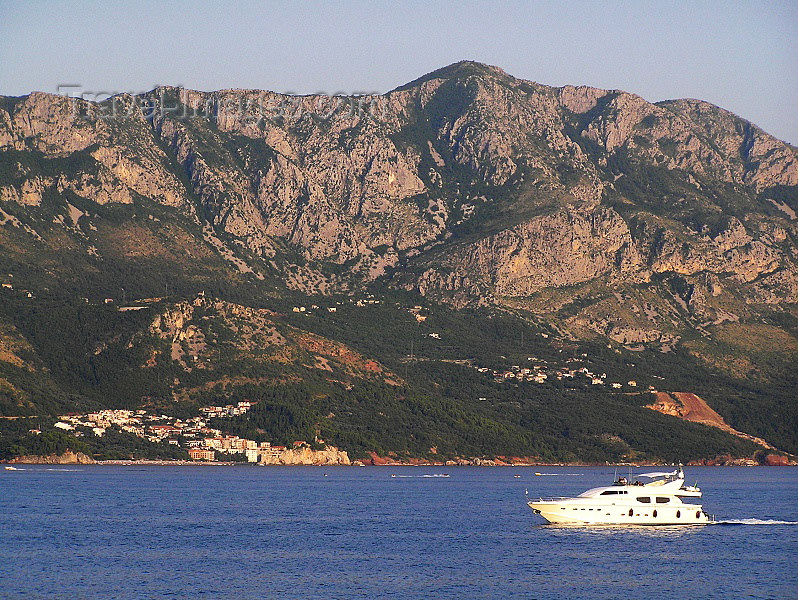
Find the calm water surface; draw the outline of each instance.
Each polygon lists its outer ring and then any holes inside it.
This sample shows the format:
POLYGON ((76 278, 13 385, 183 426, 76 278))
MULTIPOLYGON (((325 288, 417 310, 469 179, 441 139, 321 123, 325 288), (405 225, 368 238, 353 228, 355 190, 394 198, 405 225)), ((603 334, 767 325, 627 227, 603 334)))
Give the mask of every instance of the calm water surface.
POLYGON ((726 524, 692 528, 573 529, 542 525, 525 504, 524 489, 532 496, 571 495, 612 481, 614 468, 335 468, 28 466, 21 471, 0 471, 0 597, 5 598, 504 598, 798 598, 798 468, 687 468, 688 483, 697 480, 704 493, 704 508, 726 524), (450 478, 419 477, 446 471, 450 478))

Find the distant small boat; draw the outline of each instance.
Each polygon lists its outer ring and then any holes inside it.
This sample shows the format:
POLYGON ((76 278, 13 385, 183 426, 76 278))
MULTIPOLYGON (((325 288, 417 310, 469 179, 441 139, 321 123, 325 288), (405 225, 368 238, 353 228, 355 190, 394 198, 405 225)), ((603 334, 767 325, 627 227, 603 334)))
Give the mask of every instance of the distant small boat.
POLYGON ((13 466, 5 466, 5 470, 13 471, 20 470, 13 466))
POLYGON ((538 472, 535 472, 535 476, 542 476, 542 473, 538 472))
POLYGON ((516 474, 512 477, 516 478, 520 478, 521 476, 517 474, 516 474))

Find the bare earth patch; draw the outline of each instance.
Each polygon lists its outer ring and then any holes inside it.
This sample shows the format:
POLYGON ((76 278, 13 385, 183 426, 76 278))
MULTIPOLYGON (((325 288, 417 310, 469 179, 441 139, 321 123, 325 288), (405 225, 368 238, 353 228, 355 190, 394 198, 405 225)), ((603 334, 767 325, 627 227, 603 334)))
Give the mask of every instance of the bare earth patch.
POLYGON ((688 421, 699 423, 717 428, 736 436, 772 450, 777 449, 762 439, 737 430, 728 425, 723 418, 702 399, 693 393, 685 392, 657 392, 656 402, 646 406, 646 408, 688 421))

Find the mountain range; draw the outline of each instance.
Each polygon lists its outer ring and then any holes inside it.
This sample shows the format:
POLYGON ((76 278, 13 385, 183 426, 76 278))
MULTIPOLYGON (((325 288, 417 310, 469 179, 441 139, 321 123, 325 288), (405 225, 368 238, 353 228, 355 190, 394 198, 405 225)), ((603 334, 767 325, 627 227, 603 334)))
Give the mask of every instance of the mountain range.
POLYGON ((787 453, 798 453, 798 376, 793 365, 798 353, 798 150, 726 110, 695 99, 650 102, 625 91, 568 86, 557 88, 515 78, 496 67, 460 61, 379 96, 290 96, 259 90, 196 91, 165 86, 137 96, 124 94, 99 102, 41 93, 0 98, 0 275, 4 308, 0 312, 0 413, 42 415, 107 406, 152 407, 179 413, 222 397, 256 399, 261 410, 260 435, 322 437, 363 456, 524 456, 557 460, 678 459, 658 438, 671 439, 694 459, 749 455, 764 447, 728 432, 732 428, 787 453), (651 391, 698 394, 725 424, 725 431, 652 410, 651 391), (605 376, 603 383, 576 387, 564 373, 580 369, 605 376), (545 384, 515 377, 515 373, 548 373, 545 384), (279 406, 282 421, 268 419, 279 406))

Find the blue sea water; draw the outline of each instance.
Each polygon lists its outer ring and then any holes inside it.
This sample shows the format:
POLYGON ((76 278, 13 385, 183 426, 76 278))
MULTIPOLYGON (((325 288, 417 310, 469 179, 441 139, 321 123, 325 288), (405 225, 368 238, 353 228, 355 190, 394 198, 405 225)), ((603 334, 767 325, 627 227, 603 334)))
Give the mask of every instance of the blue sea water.
POLYGON ((0 598, 236 598, 724 598, 798 598, 798 468, 687 468, 689 484, 697 479, 704 492, 704 508, 722 524, 689 528, 561 528, 542 524, 525 504, 524 489, 532 496, 572 495, 612 480, 614 468, 253 467, 25 466, 19 471, 0 471, 0 598), (446 471, 448 478, 420 477, 446 471))

